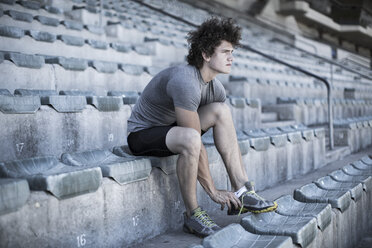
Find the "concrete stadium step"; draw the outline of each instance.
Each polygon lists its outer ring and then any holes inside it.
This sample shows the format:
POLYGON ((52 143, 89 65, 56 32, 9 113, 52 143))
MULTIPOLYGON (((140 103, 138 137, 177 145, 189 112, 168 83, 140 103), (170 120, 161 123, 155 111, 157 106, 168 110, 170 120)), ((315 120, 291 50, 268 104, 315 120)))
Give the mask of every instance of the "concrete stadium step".
POLYGON ((101 186, 102 175, 101 171, 98 167, 84 168, 73 167, 63 164, 54 157, 40 157, 28 159, 0 163, 0 171, 1 177, 26 179, 27 180, 31 190, 39 190, 48 191, 58 198, 61 199, 67 198, 96 191, 101 186))
POLYGON ((0 206, 0 215, 1 215, 16 211, 24 205, 28 199, 30 194, 29 186, 26 180, 21 179, 0 178, 0 199, 1 197, 0 206))

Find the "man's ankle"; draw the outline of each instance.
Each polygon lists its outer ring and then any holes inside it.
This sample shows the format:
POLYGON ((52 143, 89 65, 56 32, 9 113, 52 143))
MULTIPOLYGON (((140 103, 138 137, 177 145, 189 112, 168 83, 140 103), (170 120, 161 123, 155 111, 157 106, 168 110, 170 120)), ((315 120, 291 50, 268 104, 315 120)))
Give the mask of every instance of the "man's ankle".
POLYGON ((189 219, 193 214, 195 211, 196 210, 200 207, 198 205, 197 207, 191 210, 187 209, 186 210, 186 214, 189 219))
POLYGON ((239 190, 238 190, 235 192, 234 193, 237 198, 239 198, 243 193, 247 191, 247 190, 246 186, 241 187, 239 190))

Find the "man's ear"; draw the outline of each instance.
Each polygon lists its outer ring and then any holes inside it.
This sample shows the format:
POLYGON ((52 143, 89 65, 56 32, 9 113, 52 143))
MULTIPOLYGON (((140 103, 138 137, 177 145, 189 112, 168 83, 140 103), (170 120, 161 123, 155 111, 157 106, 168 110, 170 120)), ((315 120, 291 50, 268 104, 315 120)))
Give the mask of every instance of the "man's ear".
POLYGON ((210 56, 209 56, 204 52, 202 52, 203 59, 207 62, 211 61, 210 60, 210 56))

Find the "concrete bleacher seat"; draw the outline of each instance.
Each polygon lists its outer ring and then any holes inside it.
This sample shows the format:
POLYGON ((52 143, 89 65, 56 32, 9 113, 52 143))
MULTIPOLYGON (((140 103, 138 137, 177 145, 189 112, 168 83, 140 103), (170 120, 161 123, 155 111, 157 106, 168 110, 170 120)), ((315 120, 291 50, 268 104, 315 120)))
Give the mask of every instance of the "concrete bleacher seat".
MULTIPOLYGON (((154 167, 158 168, 167 175, 175 174, 176 172, 176 165, 178 157, 178 155, 172 155, 174 156, 160 157, 146 156, 142 158, 144 158, 149 159, 151 162, 151 166, 154 167)), ((113 153, 118 156, 130 159, 136 159, 136 157, 132 155, 132 154, 128 146, 126 145, 127 146, 114 147, 113 149, 113 153)), ((211 155, 213 154, 212 150, 207 147, 206 148, 207 152, 211 155)), ((210 161, 212 164, 215 159, 214 160, 212 155, 212 159, 210 161)))
POLYGON ((353 165, 351 164, 349 164, 345 166, 341 169, 347 174, 353 176, 364 176, 362 175, 372 176, 372 168, 367 168, 363 169, 357 168, 353 165))
POLYGON ((8 213, 16 211, 24 205, 28 199, 30 194, 29 186, 26 180, 20 179, 0 178, 0 216, 8 213))
POLYGON ((364 164, 371 165, 372 165, 372 160, 370 156, 365 156, 363 157, 362 157, 360 161, 364 163, 364 164))
POLYGON ((249 128, 256 128, 260 125, 261 121, 261 105, 259 99, 249 99, 242 97, 236 97, 228 95, 225 102, 230 108, 231 113, 234 123, 235 128, 238 130, 243 130, 249 128))
POLYGON ((39 69, 44 66, 45 62, 44 58, 42 56, 26 54, 11 52, 4 52, 4 59, 8 60, 12 62, 16 65, 20 67, 24 67, 36 69, 39 69))
POLYGON ((0 171, 1 177, 16 178, 26 179, 28 182, 31 190, 39 190, 48 191, 58 198, 62 199, 96 191, 100 186, 102 178, 102 174, 100 168, 96 167, 88 168, 89 169, 76 168, 63 164, 54 157, 39 157, 27 159, 11 161, 0 163, 0 171))
POLYGON ((123 101, 123 104, 135 104, 137 101, 139 97, 139 96, 138 92, 134 91, 110 91, 106 94, 109 96, 117 96, 122 97, 123 101))
POLYGON ((324 231, 327 226, 331 223, 332 218, 331 205, 324 203, 306 203, 297 201, 290 195, 285 195, 275 200, 278 204, 278 209, 277 207, 276 212, 282 215, 287 216, 296 216, 311 217, 315 217, 317 221, 317 225, 321 231, 324 231))
POLYGON ((252 233, 264 235, 269 235, 290 236, 293 242, 300 245, 302 247, 307 247, 314 239, 316 235, 317 227, 316 219, 312 217, 296 216, 285 216, 272 212, 268 213, 256 214, 250 214, 242 219, 241 224, 246 230, 252 233))
POLYGON ((40 105, 40 96, 0 96, 1 102, 7 104, 1 105, 3 110, 0 114, 0 125, 7 128, 1 129, 1 135, 8 143, 4 142, 0 143, 0 148, 3 152, 0 156, 0 161, 3 161, 49 155, 59 156, 65 152, 76 152, 93 149, 109 149, 115 146, 126 144, 126 121, 129 117, 131 113, 131 106, 127 104, 123 105, 123 97, 95 97, 98 104, 98 108, 85 103, 86 96, 82 95, 85 105, 81 105, 79 101, 71 101, 66 103, 65 99, 79 99, 82 97, 57 95, 51 97, 64 100, 56 100, 59 104, 53 106, 62 106, 66 112, 58 112, 50 105, 40 105), (18 114, 27 112, 33 114, 18 114), (9 123, 17 123, 17 125, 12 125, 9 123), (67 107, 63 105, 64 101, 67 105, 67 107), (7 100, 2 100, 6 98, 10 98, 7 100), (81 111, 78 109, 84 107, 81 111))
POLYGON ((151 170, 150 160, 145 158, 140 159, 132 158, 127 158, 119 157, 107 150, 94 150, 92 151, 88 151, 77 153, 66 153, 62 154, 61 161, 66 164, 73 166, 82 168, 99 167, 101 168, 103 176, 112 178, 121 185, 129 183, 147 179, 149 177, 151 170))
POLYGON ((0 111, 5 114, 19 114, 34 113, 40 108, 41 104, 40 97, 36 96, 23 96, 11 95, 9 91, 6 89, 0 89, 0 111))
POLYGON ((327 190, 319 188, 316 184, 312 183, 295 190, 294 194, 294 198, 299 201, 305 202, 324 203, 330 203, 333 208, 337 208, 343 212, 349 207, 351 199, 351 195, 349 191, 345 191, 339 190, 336 191, 332 190, 327 190))
POLYGON ((280 247, 284 248, 288 247, 292 247, 292 242, 290 237, 279 236, 267 235, 259 235, 248 232, 239 224, 231 224, 226 227, 212 235, 209 236, 204 239, 201 247, 208 248, 230 248, 237 247, 235 248, 252 247, 265 247, 269 248, 280 247))
POLYGON ((363 187, 364 190, 367 191, 372 190, 372 177, 367 175, 350 175, 344 172, 345 171, 340 169, 329 174, 330 177, 336 181, 341 182, 360 183, 358 182, 362 183, 363 187))
POLYGON ((262 129, 262 131, 270 135, 270 141, 272 145, 279 147, 285 146, 287 142, 287 134, 282 132, 277 128, 264 128, 266 129, 262 129))
POLYGON ((26 22, 32 22, 33 18, 34 17, 30 14, 23 12, 12 10, 7 10, 3 12, 11 17, 15 20, 26 22))
POLYGON ((367 171, 368 172, 372 170, 372 167, 368 164, 367 164, 360 160, 353 162, 350 164, 357 169, 364 171, 367 171))
POLYGON ((85 96, 76 96, 58 95, 57 91, 51 90, 39 90, 19 89, 14 90, 15 95, 26 96, 39 96, 42 105, 50 105, 57 111, 62 113, 77 112, 81 112, 86 107, 87 103, 85 96))
POLYGON ((92 42, 93 39, 89 38, 85 39, 81 37, 65 34, 57 34, 53 32, 42 31, 34 29, 21 29, 10 26, 2 26, 0 33, 2 36, 0 37, 1 43, 0 49, 3 50, 11 49, 18 52, 29 54, 44 54, 50 56, 55 56, 76 57, 91 60, 106 60, 110 57, 110 62, 139 64, 144 65, 152 65, 152 60, 150 56, 151 52, 149 49, 143 49, 138 45, 132 46, 130 50, 124 54, 120 51, 113 49, 102 49, 102 47, 107 47, 103 44, 103 41, 97 40, 92 42), (29 45, 27 46, 23 45, 26 41, 29 45), (28 36, 25 36, 26 33, 32 35, 28 36))
POLYGON ((357 200, 361 197, 363 189, 363 187, 361 183, 354 183, 338 182, 334 180, 329 176, 324 177, 320 178, 314 182, 319 188, 327 190, 340 191, 349 191, 351 195, 351 198, 356 201, 357 200))
POLYGON ((5 37, 16 38, 20 38, 24 36, 25 34, 24 30, 20 28, 12 26, 5 26, 1 25, 0 28, 0 35, 5 37))
POLYGON ((252 130, 246 130, 242 131, 249 137, 250 142, 250 146, 257 151, 266 151, 268 148, 270 144, 270 138, 266 133, 259 129, 254 129, 252 130))
POLYGON ((350 147, 351 151, 355 152, 367 147, 367 146, 371 145, 372 141, 371 139, 372 135, 372 127, 370 121, 372 118, 371 116, 363 116, 365 117, 351 118, 340 120, 334 120, 334 141, 336 145, 345 145, 350 147))
POLYGON ((87 92, 74 90, 75 91, 60 91, 61 96, 62 95, 73 96, 85 96, 88 104, 92 105, 100 111, 119 111, 121 107, 123 104, 122 98, 118 96, 97 96, 94 92, 90 91, 87 92))
MULTIPOLYGON (((362 192, 360 197, 351 201, 349 190, 360 188, 360 184, 343 184, 342 188, 336 190, 332 193, 327 192, 315 193, 320 190, 313 184, 308 184, 294 191, 295 200, 288 194, 277 199, 278 206, 277 213, 250 214, 243 218, 240 223, 244 228, 250 232, 265 235, 275 235, 292 236, 292 243, 305 247, 350 247, 354 243, 358 243, 361 236, 360 231, 367 227, 366 217, 368 218, 364 209, 371 204, 369 196, 362 192), (346 239, 347 233, 353 236, 346 239), (351 214, 355 211, 361 211, 361 213, 351 214), (315 228, 316 224, 320 229, 315 228)), ((219 232, 204 239, 201 247, 220 247, 224 245, 231 248, 230 241, 237 245, 232 247, 246 247, 244 246, 239 246, 239 240, 245 240, 246 233, 236 231, 242 228, 235 223, 233 229, 230 225, 223 228, 219 232), (232 230, 236 230, 233 236, 232 230)), ((364 163, 364 166, 368 166, 361 160, 372 160, 367 156, 353 162, 353 164, 357 164, 364 163)), ((317 182, 324 181, 321 177, 317 182)))
POLYGON ((74 89, 81 90, 93 90, 100 95, 106 95, 107 91, 114 90, 124 90, 141 92, 150 80, 151 76, 145 72, 143 66, 135 65, 128 65, 122 66, 118 65, 120 69, 113 73, 106 73, 98 72, 86 59, 49 56, 40 56, 25 54, 18 54, 10 52, 3 52, 5 60, 0 65, 0 72, 10 80, 5 81, 3 87, 11 91, 20 88, 54 89, 58 91, 63 90, 70 90, 74 89), (103 82, 107 82, 107 88, 102 87, 103 82), (30 73, 34 75, 33 77, 25 77, 30 73), (33 72, 39 68, 38 73, 33 72), (55 84, 56 80, 60 83, 55 84), (15 81, 17 84, 11 83, 15 81))

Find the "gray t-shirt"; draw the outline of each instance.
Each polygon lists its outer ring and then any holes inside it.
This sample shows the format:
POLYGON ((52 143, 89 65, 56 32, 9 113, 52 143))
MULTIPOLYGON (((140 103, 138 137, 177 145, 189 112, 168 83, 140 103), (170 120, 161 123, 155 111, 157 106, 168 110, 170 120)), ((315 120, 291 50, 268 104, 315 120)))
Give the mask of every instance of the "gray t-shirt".
POLYGON ((217 78, 207 83, 203 82, 199 69, 193 66, 187 65, 178 65, 180 66, 171 67, 160 72, 153 78, 145 88, 136 104, 128 121, 128 132, 134 132, 149 128, 156 126, 168 126, 176 122, 175 107, 179 107, 191 111, 196 111, 201 106, 214 102, 224 102, 226 98, 225 88, 217 78))

